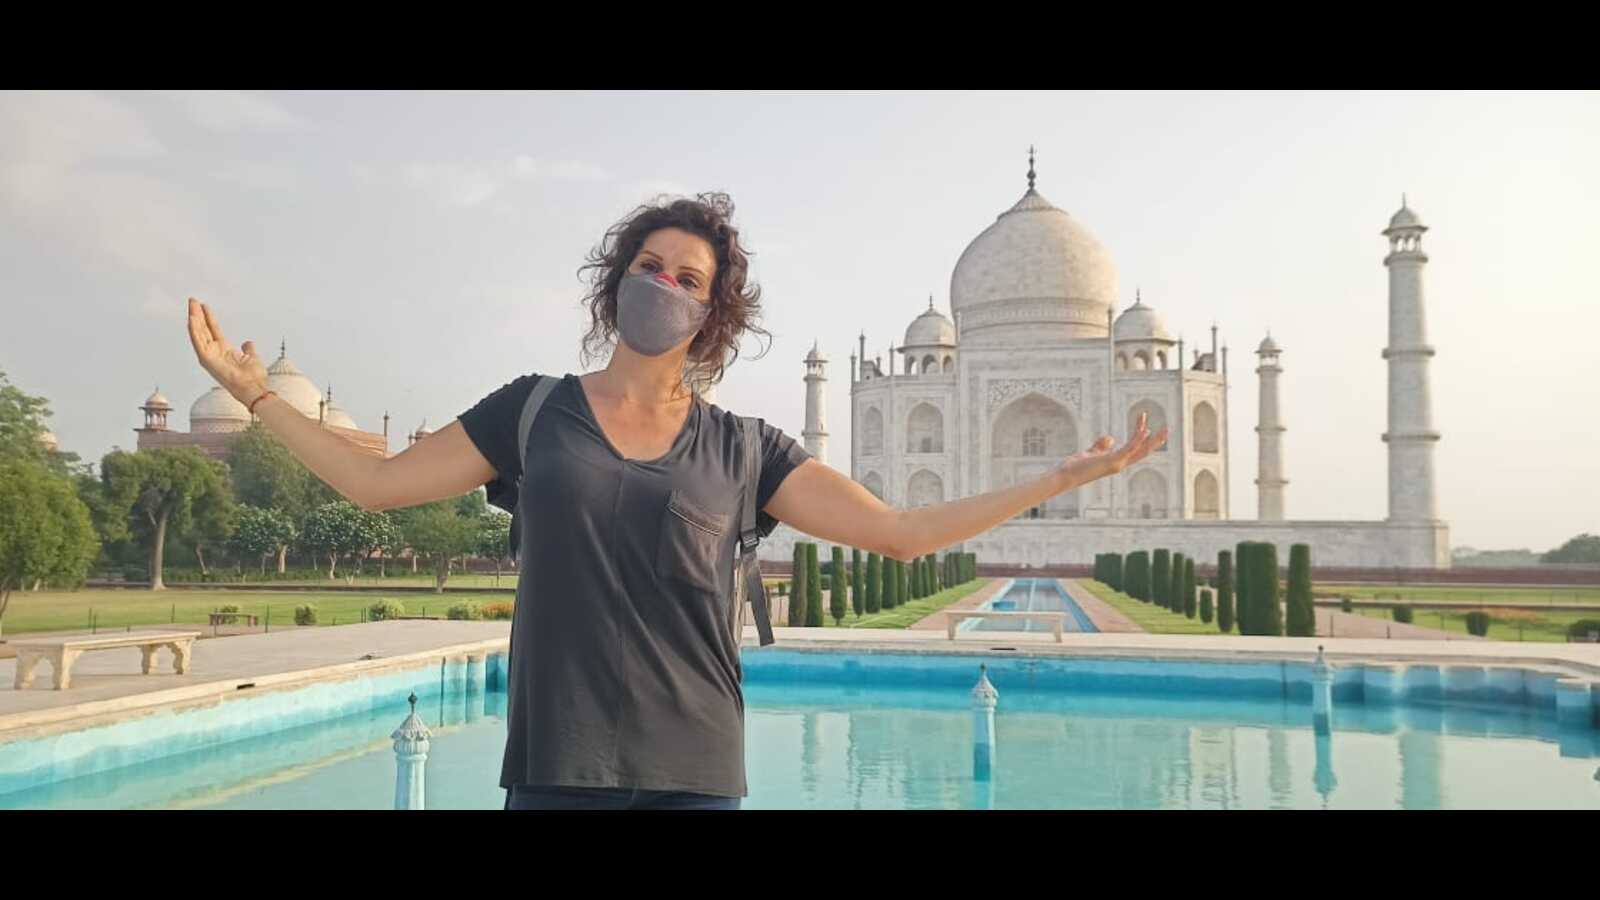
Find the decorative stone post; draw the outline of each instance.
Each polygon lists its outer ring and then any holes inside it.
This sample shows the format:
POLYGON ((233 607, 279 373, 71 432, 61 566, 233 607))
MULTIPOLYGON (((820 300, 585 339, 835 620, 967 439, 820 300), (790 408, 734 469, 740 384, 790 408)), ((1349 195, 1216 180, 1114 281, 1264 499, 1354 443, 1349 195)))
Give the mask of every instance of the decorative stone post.
POLYGON ((989 779, 992 775, 996 746, 994 719, 999 693, 987 678, 986 665, 980 664, 980 679, 971 692, 972 700, 974 744, 974 778, 981 781, 989 779))
POLYGON ((395 810, 420 810, 424 808, 424 777, 431 733, 415 712, 417 697, 412 693, 408 698, 411 708, 410 713, 400 726, 392 735, 397 762, 397 772, 395 796, 395 810))
POLYGON ((1334 676, 1333 667, 1327 662, 1321 645, 1319 645, 1317 656, 1313 665, 1313 727, 1315 735, 1323 735, 1331 733, 1331 719, 1333 708, 1332 692, 1334 676))

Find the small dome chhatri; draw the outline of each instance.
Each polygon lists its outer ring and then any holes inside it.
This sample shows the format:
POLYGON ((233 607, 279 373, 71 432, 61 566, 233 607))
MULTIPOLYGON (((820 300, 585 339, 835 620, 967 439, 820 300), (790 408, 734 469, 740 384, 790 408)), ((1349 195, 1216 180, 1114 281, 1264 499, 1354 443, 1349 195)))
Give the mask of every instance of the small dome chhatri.
POLYGON ((1419 215, 1408 206, 1406 198, 1403 193, 1401 207, 1392 217, 1384 234, 1399 231, 1424 231, 1428 228, 1422 222, 1419 215))
POLYGON ((1172 339, 1160 315, 1151 307, 1142 303, 1142 297, 1136 291, 1136 302, 1122 313, 1116 320, 1113 327, 1113 336, 1116 341, 1133 340, 1146 340, 1171 341, 1172 339))
POLYGON ((943 347, 952 347, 956 345, 956 332, 955 327, 948 317, 934 307, 932 295, 929 295, 929 308, 919 315, 908 327, 904 335, 903 348, 914 348, 938 346, 943 347))

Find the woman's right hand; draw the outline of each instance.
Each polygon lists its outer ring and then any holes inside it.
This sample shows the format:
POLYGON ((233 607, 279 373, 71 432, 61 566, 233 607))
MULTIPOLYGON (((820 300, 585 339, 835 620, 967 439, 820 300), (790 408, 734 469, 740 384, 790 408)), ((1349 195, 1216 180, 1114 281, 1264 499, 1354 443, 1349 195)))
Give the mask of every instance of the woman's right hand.
POLYGON ((191 296, 188 300, 188 329, 190 338, 200 364, 218 383, 242 404, 249 404, 267 389, 267 373, 251 341, 245 341, 241 349, 236 349, 227 341, 208 306, 191 296))

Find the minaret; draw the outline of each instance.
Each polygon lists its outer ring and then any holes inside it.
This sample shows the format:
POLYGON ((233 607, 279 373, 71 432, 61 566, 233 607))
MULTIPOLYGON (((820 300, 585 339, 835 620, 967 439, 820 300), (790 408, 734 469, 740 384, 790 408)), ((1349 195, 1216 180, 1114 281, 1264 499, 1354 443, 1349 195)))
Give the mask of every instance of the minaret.
POLYGON ((1265 521, 1282 521, 1284 517, 1284 486, 1287 482, 1283 477, 1281 437, 1286 428, 1281 425, 1278 383, 1278 378, 1282 370, 1278 361, 1280 349, 1268 333, 1256 352, 1261 361, 1256 371, 1260 377, 1258 425, 1256 429, 1259 436, 1258 489, 1258 519, 1265 521))
POLYGON ((802 433, 805 449, 817 461, 826 463, 826 443, 827 433, 825 429, 824 403, 825 365, 827 361, 820 353, 816 342, 805 358, 806 374, 804 379, 806 383, 805 427, 802 433))
POLYGON ((1389 340, 1381 355, 1388 361, 1388 429, 1382 438, 1388 445, 1389 521, 1424 521, 1436 519, 1433 456, 1439 433, 1432 428, 1429 363, 1435 351, 1427 342, 1422 271, 1428 259, 1421 247, 1422 234, 1427 230, 1416 213, 1408 208, 1403 195, 1402 206, 1382 233, 1390 240, 1390 252, 1383 262, 1389 269, 1389 340))

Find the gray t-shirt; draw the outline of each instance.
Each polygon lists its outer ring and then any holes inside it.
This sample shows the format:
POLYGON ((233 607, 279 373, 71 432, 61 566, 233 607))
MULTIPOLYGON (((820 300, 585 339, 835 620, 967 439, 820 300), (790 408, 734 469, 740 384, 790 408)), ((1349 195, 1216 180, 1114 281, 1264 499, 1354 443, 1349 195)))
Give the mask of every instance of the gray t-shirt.
MULTIPOLYGON (((489 502, 516 509, 521 528, 520 566, 508 672, 508 736, 500 784, 616 787, 745 796, 743 704, 734 581, 744 469, 736 416, 698 397, 668 452, 653 460, 626 460, 606 438, 575 374, 566 374, 546 399, 528 438, 526 461, 517 459, 517 420, 537 376, 524 375, 496 390, 459 417, 466 433, 499 474, 487 485, 489 502), (514 486, 527 464, 519 495, 514 486)), ((810 457, 802 445, 763 420, 757 505, 763 534, 777 523, 763 508, 787 474, 810 457)))

